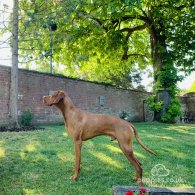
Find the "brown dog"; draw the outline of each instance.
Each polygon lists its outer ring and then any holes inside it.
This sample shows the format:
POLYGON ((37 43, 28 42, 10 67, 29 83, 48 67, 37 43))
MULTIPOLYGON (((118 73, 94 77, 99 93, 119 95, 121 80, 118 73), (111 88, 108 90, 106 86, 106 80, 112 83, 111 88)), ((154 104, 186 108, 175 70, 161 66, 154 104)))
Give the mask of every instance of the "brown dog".
POLYGON ((76 161, 75 162, 75 172, 71 179, 76 180, 78 176, 80 168, 81 158, 81 153, 82 141, 90 139, 96 136, 105 135, 110 136, 112 140, 117 140, 120 147, 126 157, 132 164, 136 170, 136 180, 138 180, 140 185, 142 185, 142 171, 141 164, 136 158, 133 153, 132 144, 133 138, 135 134, 137 142, 147 151, 156 156, 156 154, 145 146, 139 139, 138 134, 134 126, 126 121, 114 116, 108 115, 95 114, 83 111, 76 107, 75 106, 65 91, 60 90, 51 95, 43 97, 43 103, 48 106, 54 105, 59 108, 62 113, 67 130, 74 142, 75 146, 76 161))

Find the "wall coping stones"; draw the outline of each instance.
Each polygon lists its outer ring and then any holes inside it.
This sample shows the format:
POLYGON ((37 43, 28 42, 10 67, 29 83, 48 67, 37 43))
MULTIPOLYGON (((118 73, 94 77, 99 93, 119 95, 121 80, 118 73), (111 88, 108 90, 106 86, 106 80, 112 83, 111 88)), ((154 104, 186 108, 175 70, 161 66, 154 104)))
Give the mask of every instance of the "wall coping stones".
POLYGON ((191 92, 187 93, 180 97, 195 97, 195 92, 191 92))

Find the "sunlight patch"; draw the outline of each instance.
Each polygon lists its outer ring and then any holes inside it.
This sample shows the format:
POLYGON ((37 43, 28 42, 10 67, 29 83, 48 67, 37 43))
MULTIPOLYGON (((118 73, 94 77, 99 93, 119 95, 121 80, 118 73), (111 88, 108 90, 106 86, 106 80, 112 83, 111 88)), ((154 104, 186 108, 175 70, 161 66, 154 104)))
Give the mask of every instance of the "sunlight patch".
POLYGON ((182 125, 184 126, 169 126, 164 129, 171 130, 175 130, 183 132, 184 131, 186 131, 184 132, 189 131, 194 129, 194 126, 188 126, 182 125))
POLYGON ((192 130, 194 130, 194 126, 170 126, 164 129, 169 130, 171 130, 176 131, 180 133, 191 135, 195 135, 194 131, 192 130))
POLYGON ((189 184, 180 184, 179 187, 182 188, 194 188, 194 185, 193 184, 187 185, 189 184))
POLYGON ((104 146, 112 152, 118 153, 122 153, 122 152, 119 148, 112 145, 107 144, 103 144, 103 146, 104 146))
POLYGON ((59 159, 65 162, 68 161, 72 161, 74 159, 74 155, 73 155, 69 153, 70 154, 65 153, 67 154, 63 153, 58 153, 57 155, 58 159, 59 159))
POLYGON ((142 154, 137 152, 134 152, 136 156, 141 157, 139 158, 144 158, 146 157, 142 154))
POLYGON ((26 146, 26 150, 29 152, 33 152, 36 151, 36 148, 34 144, 30 144, 26 146))
POLYGON ((0 148, 0 158, 4 157, 5 155, 5 150, 2 148, 0 148))
POLYGON ((21 159, 25 159, 26 155, 24 152, 20 152, 20 155, 21 159))
POLYGON ((123 167, 119 164, 121 163, 117 162, 103 153, 101 152, 97 152, 93 153, 95 152, 90 152, 90 153, 102 161, 117 168, 122 169, 123 167))
POLYGON ((186 155, 182 152, 180 152, 174 149, 167 149, 167 151, 169 151, 171 155, 176 157, 179 158, 185 158, 186 155))
POLYGON ((37 147, 41 145, 38 143, 39 142, 34 141, 32 142, 27 145, 26 146, 24 150, 25 151, 29 152, 33 152, 37 151, 37 147))
POLYGON ((66 132, 64 132, 63 135, 64 137, 68 137, 68 133, 66 132))
POLYGON ((42 195, 42 193, 38 192, 34 191, 36 190, 28 189, 23 189, 23 194, 28 195, 32 195, 37 194, 42 195))

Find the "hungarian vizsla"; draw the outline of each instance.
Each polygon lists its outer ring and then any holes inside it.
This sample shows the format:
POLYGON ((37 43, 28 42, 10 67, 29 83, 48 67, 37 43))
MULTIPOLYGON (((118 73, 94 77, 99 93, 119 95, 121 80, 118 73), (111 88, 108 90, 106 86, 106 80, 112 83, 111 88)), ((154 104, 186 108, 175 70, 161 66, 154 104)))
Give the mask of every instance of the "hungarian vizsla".
POLYGON ((83 111, 76 107, 75 106, 65 91, 60 90, 54 92, 53 95, 43 96, 43 103, 48 106, 55 105, 61 112, 64 118, 65 125, 68 132, 72 138, 74 142, 76 159, 75 160, 75 170, 74 174, 70 179, 77 180, 80 168, 81 158, 81 153, 82 141, 90 139, 96 136, 105 135, 111 137, 111 140, 117 140, 120 148, 126 157, 132 164, 136 170, 136 180, 138 181, 138 185, 142 186, 142 169, 141 164, 138 160, 134 155, 132 145, 133 138, 135 134, 135 136, 137 141, 145 150, 154 155, 157 155, 145 146, 140 140, 137 132, 134 126, 130 123, 115 116, 100 114, 95 114, 83 111))

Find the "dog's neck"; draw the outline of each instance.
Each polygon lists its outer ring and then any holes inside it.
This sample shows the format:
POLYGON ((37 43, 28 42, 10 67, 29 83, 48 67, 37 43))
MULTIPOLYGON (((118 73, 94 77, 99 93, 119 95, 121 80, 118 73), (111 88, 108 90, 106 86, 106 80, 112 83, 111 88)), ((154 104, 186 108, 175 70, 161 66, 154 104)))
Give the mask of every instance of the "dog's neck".
POLYGON ((76 108, 71 99, 67 96, 66 97, 61 100, 60 100, 58 104, 56 104, 56 107, 60 110, 62 114, 67 127, 68 127, 69 118, 67 117, 72 117, 72 115, 74 111, 76 108))

